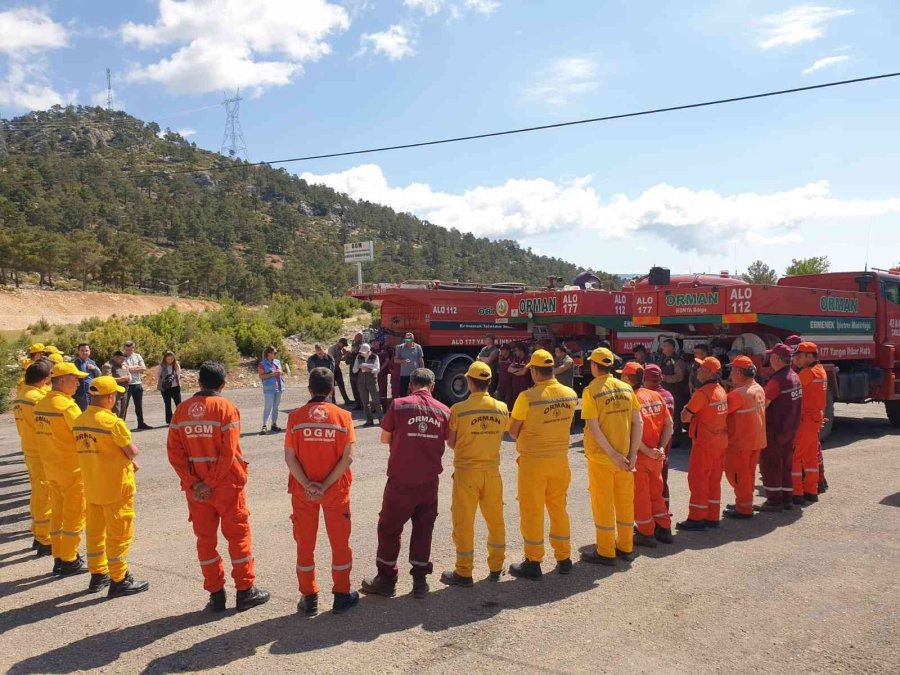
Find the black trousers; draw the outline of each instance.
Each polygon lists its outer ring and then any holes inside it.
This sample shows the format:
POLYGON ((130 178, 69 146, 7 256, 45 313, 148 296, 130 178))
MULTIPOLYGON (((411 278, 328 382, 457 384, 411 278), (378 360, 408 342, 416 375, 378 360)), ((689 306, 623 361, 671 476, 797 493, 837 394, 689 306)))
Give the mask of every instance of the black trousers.
POLYGON ((181 388, 179 386, 162 390, 162 396, 164 403, 166 424, 170 423, 172 418, 173 406, 178 406, 181 402, 181 388))
POLYGON ((143 386, 140 384, 132 384, 127 387, 122 409, 122 420, 126 419, 129 404, 133 399, 135 412, 137 419, 138 427, 145 425, 142 406, 143 396, 143 386))
POLYGON ((340 392, 343 398, 345 406, 346 405, 352 402, 347 393, 341 368, 339 366, 335 368, 334 374, 335 386, 340 392))

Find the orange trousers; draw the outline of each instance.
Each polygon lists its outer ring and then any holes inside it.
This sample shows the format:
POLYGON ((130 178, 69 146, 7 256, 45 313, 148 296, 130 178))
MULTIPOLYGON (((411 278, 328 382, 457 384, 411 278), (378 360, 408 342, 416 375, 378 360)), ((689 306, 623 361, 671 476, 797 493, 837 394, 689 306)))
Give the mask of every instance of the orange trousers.
POLYGON ((665 529, 671 528, 671 518, 663 494, 664 487, 662 475, 665 458, 655 460, 640 452, 637 456, 634 491, 634 509, 635 523, 639 532, 647 536, 653 536, 656 524, 665 529))
POLYGON ((802 416, 796 437, 791 470, 794 496, 801 496, 805 493, 814 495, 818 493, 819 475, 819 434, 821 427, 821 420, 813 416, 802 416))
POLYGON ((320 591, 316 578, 314 557, 319 521, 319 510, 323 510, 326 530, 332 550, 332 571, 333 593, 350 593, 350 578, 352 567, 352 552, 349 542, 351 531, 350 496, 349 490, 329 490, 321 502, 310 501, 303 495, 292 494, 292 509, 293 532, 297 547, 297 563, 296 567, 300 593, 304 596, 316 594, 320 591))
POLYGON ((752 515, 753 511, 754 486, 758 462, 761 449, 751 450, 739 450, 730 448, 726 451, 725 460, 725 476, 735 492, 735 511, 742 514, 752 515))
POLYGON ((194 500, 190 492, 186 492, 190 520, 197 539, 197 552, 204 579, 204 588, 210 593, 219 592, 225 585, 224 564, 217 550, 219 527, 227 541, 232 565, 232 575, 237 590, 246 590, 253 586, 255 579, 249 516, 243 487, 217 487, 209 498, 203 501, 194 500))
POLYGON ((696 440, 691 449, 688 471, 688 481, 690 493, 689 510, 689 520, 719 521, 720 517, 721 503, 721 480, 724 467, 724 452, 704 445, 696 440))

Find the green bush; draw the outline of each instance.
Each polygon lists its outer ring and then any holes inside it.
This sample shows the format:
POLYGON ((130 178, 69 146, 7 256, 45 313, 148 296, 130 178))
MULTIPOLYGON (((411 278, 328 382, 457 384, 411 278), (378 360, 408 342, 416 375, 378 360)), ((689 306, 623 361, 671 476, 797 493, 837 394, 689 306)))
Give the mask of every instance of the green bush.
POLYGON ((193 338, 180 347, 177 352, 180 364, 186 368, 198 368, 204 361, 211 360, 222 362, 226 368, 232 368, 239 363, 240 357, 232 337, 226 333, 210 333, 202 336, 193 338))
POLYGON ((119 318, 113 318, 108 321, 90 333, 87 340, 91 345, 95 360, 102 362, 109 359, 113 352, 121 349, 125 341, 132 340, 136 343, 135 350, 143 356, 147 366, 158 364, 165 350, 173 347, 177 349, 177 344, 171 346, 161 337, 145 326, 139 324, 131 323, 119 318))
POLYGON ((49 331, 52 325, 43 317, 36 322, 28 326, 27 329, 30 333, 34 334, 39 333, 43 333, 49 331))
POLYGON ((343 324, 341 320, 337 318, 326 318, 315 316, 302 319, 295 332, 304 339, 308 340, 325 341, 335 338, 340 334, 343 324))
POLYGON ((241 354, 254 357, 258 359, 262 357, 264 350, 270 345, 275 345, 279 351, 283 351, 282 343, 283 331, 259 314, 255 314, 234 324, 232 331, 237 348, 241 354))
POLYGON ((13 388, 17 381, 21 371, 18 361, 18 353, 21 345, 15 342, 8 341, 0 337, 0 413, 5 412, 8 408, 12 400, 13 388))

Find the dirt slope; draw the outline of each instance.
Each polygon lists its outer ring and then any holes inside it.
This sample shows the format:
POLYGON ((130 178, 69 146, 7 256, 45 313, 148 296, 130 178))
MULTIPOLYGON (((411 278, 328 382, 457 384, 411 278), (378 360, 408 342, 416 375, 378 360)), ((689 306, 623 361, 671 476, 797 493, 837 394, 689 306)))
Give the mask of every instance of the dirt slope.
POLYGON ((174 303, 179 310, 199 310, 219 307, 216 302, 147 295, 133 295, 102 292, 58 291, 28 289, 0 289, 0 330, 22 330, 43 318, 53 324, 75 324, 86 318, 97 317, 104 318, 114 314, 122 316, 154 314, 174 303))

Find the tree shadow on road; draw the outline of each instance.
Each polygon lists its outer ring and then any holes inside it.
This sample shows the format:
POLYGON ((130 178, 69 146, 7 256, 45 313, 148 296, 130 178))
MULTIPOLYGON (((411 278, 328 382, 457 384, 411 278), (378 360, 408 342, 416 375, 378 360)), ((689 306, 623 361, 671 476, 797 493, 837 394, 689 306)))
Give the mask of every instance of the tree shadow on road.
MULTIPOLYGON (((27 591, 33 588, 56 582, 61 577, 51 575, 48 571, 48 573, 7 582, 0 583, 0 596, 7 597, 17 593, 27 591)), ((33 559, 30 555, 28 558, 16 562, 22 562, 33 559)), ((0 626, 2 626, 5 620, 5 615, 4 619, 0 621, 0 626)))
POLYGON ((87 579, 83 575, 77 583, 81 584, 83 578, 83 585, 79 590, 28 605, 17 607, 0 615, 0 635, 13 629, 32 624, 95 604, 103 600, 106 596, 86 593, 87 579), (71 602, 82 598, 83 602, 71 602))

